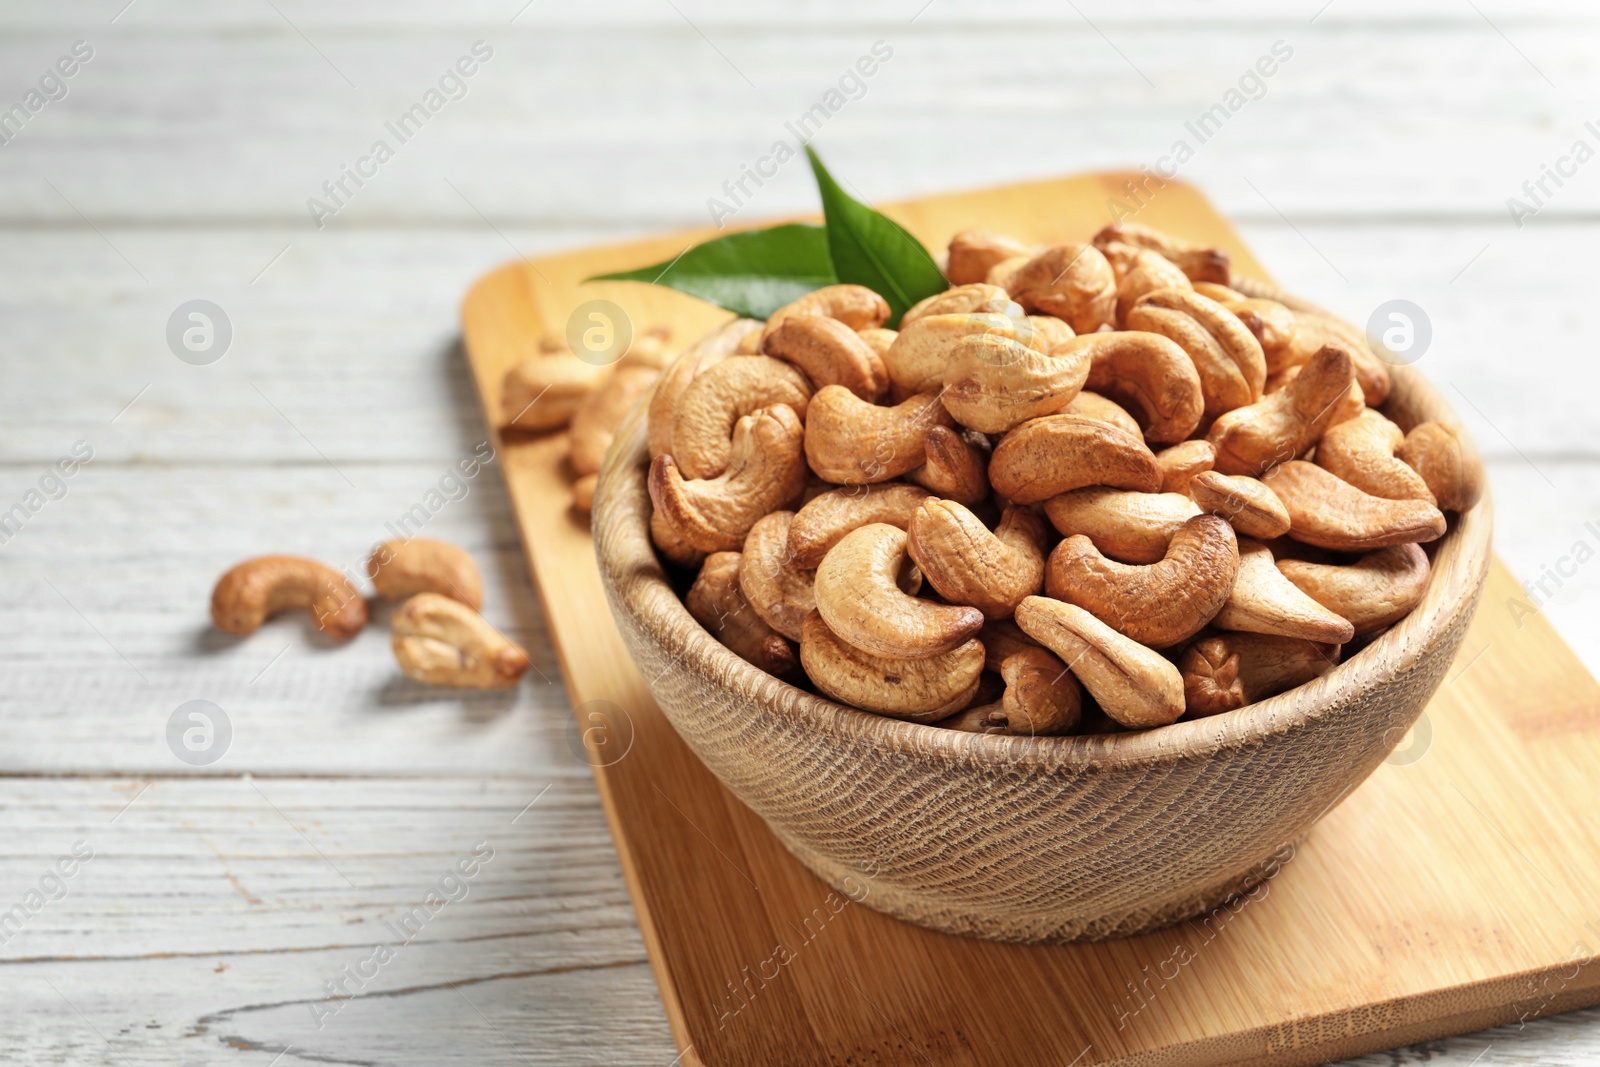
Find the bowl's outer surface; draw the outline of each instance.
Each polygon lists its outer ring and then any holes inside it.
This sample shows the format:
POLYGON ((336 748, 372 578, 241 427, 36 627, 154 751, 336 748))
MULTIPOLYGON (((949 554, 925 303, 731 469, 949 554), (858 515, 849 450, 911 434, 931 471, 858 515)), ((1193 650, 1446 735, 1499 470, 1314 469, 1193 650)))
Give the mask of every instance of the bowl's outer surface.
MULTIPOLYGON (((780 682, 730 653, 691 617, 668 583, 650 544, 642 404, 613 446, 597 492, 593 526, 603 582, 620 631, 668 719, 710 769, 768 824, 794 855, 835 888, 898 917, 945 932, 1014 941, 1059 941, 1129 935, 1202 914, 1274 873, 1286 849, 1377 767, 1423 710, 1458 649, 1491 561, 1488 499, 1457 520, 1430 551, 1435 570, 1424 600, 1409 616, 1322 679, 1235 712, 1140 733, 1060 738, 1026 738, 968 734, 894 720, 848 708, 780 682)), ((1395 367, 1393 395, 1383 410, 1404 428, 1431 417, 1460 425, 1445 401, 1411 368, 1395 367)))

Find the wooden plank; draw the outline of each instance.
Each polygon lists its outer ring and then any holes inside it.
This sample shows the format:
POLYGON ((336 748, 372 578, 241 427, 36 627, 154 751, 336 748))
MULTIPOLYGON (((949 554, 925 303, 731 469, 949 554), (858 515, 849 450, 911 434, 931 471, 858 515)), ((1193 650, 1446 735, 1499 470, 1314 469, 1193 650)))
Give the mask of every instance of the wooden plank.
MULTIPOLYGON (((940 937, 848 904, 817 928, 804 926, 828 894, 687 752, 663 721, 603 614, 584 532, 552 503, 562 499, 559 442, 549 437, 502 448, 511 494, 573 701, 614 700, 631 720, 635 747, 595 771, 680 1050, 702 1062, 1013 1062, 1026 1055, 1062 1062, 1308 1063, 1600 1000, 1595 932, 1585 931, 1600 855, 1586 768, 1600 753, 1600 688, 1540 618, 1518 628, 1499 612, 1480 613, 1459 660, 1409 746, 1317 827, 1259 902, 1143 937, 1094 945, 1022 947, 940 937), (793 942, 793 962, 750 986, 776 945, 793 942)), ((486 410, 494 413, 501 374, 527 351, 534 323, 559 322, 579 298, 578 280, 596 271, 651 261, 689 239, 678 235, 506 267, 481 283, 464 304, 464 333, 486 410)), ((899 204, 895 216, 933 246, 962 226, 980 223, 1035 239, 1092 232, 1106 181, 1079 179, 899 204)), ((1152 205, 1150 223, 1227 247, 1247 274, 1261 269, 1221 218, 1194 193, 1176 188, 1152 205)), ((639 322, 668 318, 688 333, 719 317, 679 294, 609 283, 580 290, 620 301, 639 322)), ((1492 604, 1516 591, 1507 573, 1497 566, 1486 597, 1492 604)))

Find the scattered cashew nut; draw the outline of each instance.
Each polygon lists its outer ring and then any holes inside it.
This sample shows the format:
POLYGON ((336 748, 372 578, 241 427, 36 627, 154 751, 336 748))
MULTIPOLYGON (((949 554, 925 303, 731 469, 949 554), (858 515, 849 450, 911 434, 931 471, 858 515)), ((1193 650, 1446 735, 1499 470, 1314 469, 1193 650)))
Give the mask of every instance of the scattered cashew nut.
POLYGON ((784 510, 768 513, 753 526, 745 539, 738 575, 741 593, 758 615, 772 628, 791 640, 799 641, 802 620, 816 607, 813 587, 814 571, 797 567, 789 554, 789 535, 795 513, 784 510))
POLYGON ((1363 556, 1352 565, 1334 565, 1291 559, 1278 560, 1277 566, 1287 579, 1318 603, 1351 623, 1357 634, 1368 633, 1390 625, 1407 615, 1422 599, 1429 581, 1430 565, 1426 554, 1417 544, 1403 544, 1378 549, 1363 556))
POLYGON ((1194 476, 1189 483, 1189 494, 1203 511, 1220 516, 1229 521, 1239 534, 1262 540, 1270 540, 1288 533, 1291 527, 1291 518, 1283 502, 1260 480, 1240 475, 1227 475, 1214 471, 1205 471, 1194 476))
POLYGON ((815 572, 814 593, 816 607, 832 633, 854 647, 879 656, 918 659, 948 652, 971 640, 984 623, 983 613, 974 607, 938 603, 908 595, 897 584, 906 556, 907 532, 881 522, 862 527, 844 536, 827 554, 815 572))
POLYGON ((1160 485, 1163 476, 1153 454, 1140 438, 1109 423, 1078 416, 1057 414, 1028 420, 1007 433, 996 447, 989 463, 989 479, 995 491, 1007 500, 1022 504, 1036 503, 1083 486, 1107 486, 1153 493, 1160 485))
POLYGON ((840 702, 880 714, 922 723, 936 722, 968 705, 979 688, 984 662, 983 644, 972 638, 948 651, 917 660, 880 656, 854 647, 834 634, 819 613, 812 613, 803 623, 799 657, 807 675, 822 693, 840 702))
POLYGON ((1400 428, 1379 412, 1364 408, 1358 416, 1330 427, 1325 431, 1316 449, 1315 463, 1365 492, 1389 499, 1416 499, 1434 503, 1434 497, 1423 477, 1394 454, 1406 438, 1400 428))
POLYGON ((973 605, 989 620, 1009 617, 1023 597, 1039 593, 1045 581, 1045 524, 1031 509, 1015 506, 1007 507, 998 526, 992 533, 974 513, 952 500, 928 500, 916 511, 906 531, 906 547, 930 585, 950 603, 973 605))
POLYGON ((1121 562, 1137 564, 1153 564, 1164 558, 1173 535, 1191 518, 1202 513, 1190 496, 1172 493, 1149 493, 1120 490, 1101 485, 1095 485, 1060 494, 1044 502, 1046 515, 1059 532, 1068 537, 1079 534, 1086 535, 1100 552, 1121 562))
POLYGON ((1159 653, 1115 631, 1082 607, 1037 596, 1023 599, 1016 612, 1016 622, 1030 636, 1062 660, 1109 717, 1128 727, 1141 728, 1165 725, 1177 720, 1184 712, 1183 680, 1177 668, 1159 653))
POLYGON ((1221 629, 1295 637, 1321 643, 1343 644, 1353 636, 1354 628, 1350 622, 1319 604, 1299 589, 1278 568, 1269 547, 1253 539, 1239 538, 1239 572, 1226 602, 1212 622, 1221 629))
POLYGON ((827 481, 848 485, 872 484, 899 477, 925 462, 925 438, 933 426, 953 426, 953 421, 935 393, 920 393, 891 408, 867 403, 842 386, 831 385, 819 390, 809 406, 804 443, 805 456, 814 472, 827 481))
POLYGON ((402 600, 420 592, 434 592, 454 599, 477 611, 482 607, 482 584, 479 572, 469 554, 458 546, 437 540, 414 537, 387 541, 375 547, 367 563, 367 572, 379 594, 388 600, 402 600))
POLYGON ((1484 492, 1485 474, 1482 461, 1470 440, 1454 428, 1443 423, 1430 421, 1418 425, 1409 432, 1396 452, 1397 457, 1419 473, 1441 509, 1462 512, 1471 508, 1480 500, 1484 492))
POLYGON ((724 551, 709 554, 685 597, 685 603, 692 616, 721 643, 747 662, 781 679, 794 676, 797 662, 793 647, 760 617, 743 595, 741 588, 742 555, 738 552, 724 551))
POLYGON ((301 557, 276 555, 257 557, 238 564, 223 575, 214 588, 211 604, 212 619, 219 630, 243 636, 255 632, 269 617, 286 610, 308 608, 319 631, 339 641, 353 637, 365 627, 369 616, 367 603, 359 591, 343 574, 317 561, 301 557))
POLYGON ((490 625, 481 615, 452 598, 424 591, 411 597, 396 610, 392 618, 392 647, 396 660, 407 677, 428 685, 484 689, 506 688, 515 685, 531 664, 527 652, 490 625))
POLYGON ((1290 538, 1333 551, 1356 552, 1403 543, 1432 541, 1446 533, 1446 518, 1436 506, 1423 500, 1391 500, 1366 493, 1315 464, 1297 460, 1280 465, 1262 477, 1264 482, 1283 502, 1291 518, 1290 538))

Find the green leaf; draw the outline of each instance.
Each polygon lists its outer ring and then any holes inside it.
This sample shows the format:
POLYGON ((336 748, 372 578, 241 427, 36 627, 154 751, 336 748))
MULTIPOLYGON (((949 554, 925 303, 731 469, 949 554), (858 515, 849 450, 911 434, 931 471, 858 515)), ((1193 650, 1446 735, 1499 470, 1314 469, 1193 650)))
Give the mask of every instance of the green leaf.
POLYGON ((585 281, 626 280, 656 284, 674 288, 746 317, 763 319, 800 296, 838 281, 830 256, 828 237, 823 227, 807 224, 786 224, 765 229, 739 232, 694 245, 675 259, 636 270, 593 276, 585 281))
POLYGON ((824 208, 829 253, 839 282, 861 284, 881 294, 890 305, 891 315, 886 325, 897 329, 902 314, 916 302, 948 288, 948 282, 927 250, 908 232, 896 222, 845 193, 808 144, 806 150, 816 178, 824 208))

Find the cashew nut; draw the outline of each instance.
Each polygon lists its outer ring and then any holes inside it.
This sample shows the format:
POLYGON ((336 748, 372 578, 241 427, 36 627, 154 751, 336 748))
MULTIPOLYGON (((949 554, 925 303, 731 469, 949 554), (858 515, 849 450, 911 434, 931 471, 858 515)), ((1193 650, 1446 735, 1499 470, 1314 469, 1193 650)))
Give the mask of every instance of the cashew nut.
POLYGON ((1325 346, 1331 345, 1345 350, 1350 355, 1354 373, 1361 386, 1367 406, 1378 407, 1387 399, 1391 385, 1386 364, 1373 353, 1362 331, 1348 323, 1328 315, 1296 311, 1294 315, 1294 330, 1286 357, 1287 364, 1305 363, 1325 346))
POLYGON ((1403 543, 1432 541, 1446 533, 1446 520, 1439 508, 1423 500, 1391 500, 1366 493, 1313 463, 1297 460, 1279 465, 1262 479, 1283 502, 1291 518, 1290 538, 1333 551, 1356 552, 1403 543))
POLYGON ((803 624, 800 651, 801 662, 811 681, 826 695, 845 704, 884 715, 922 723, 937 722, 968 705, 979 688, 984 662, 983 645, 973 638, 946 652, 920 659, 907 659, 873 654, 853 646, 832 633, 819 613, 812 613, 803 624))
POLYGON ((851 328, 839 320, 815 314, 790 314, 765 336, 762 351, 797 366, 816 388, 840 384, 865 401, 873 402, 880 398, 888 387, 888 377, 883 361, 876 351, 851 328))
POLYGON ((995 491, 1008 500, 1023 504, 1036 503, 1083 486, 1109 486, 1153 493, 1159 487, 1163 473, 1143 440, 1111 424, 1075 415, 1057 414, 1028 420, 1006 434, 996 447, 989 464, 989 479, 995 491))
POLYGON ((1013 282, 1022 269, 1034 258, 1030 251, 998 262, 990 270, 983 280, 988 284, 995 285, 1012 292, 1013 282))
POLYGON ((1287 356, 1294 333, 1294 312, 1277 301, 1261 298, 1251 298, 1231 288, 1213 283, 1198 282, 1193 285, 1196 292, 1217 302, 1238 318, 1261 345, 1269 375, 1281 370, 1287 361, 1287 356))
POLYGON ((387 600, 400 600, 421 592, 431 592, 450 597, 477 611, 482 605, 482 584, 480 574, 469 554, 458 546, 437 540, 414 537, 386 541, 375 547, 366 565, 367 573, 379 594, 387 600))
POLYGON ((1226 474, 1259 475, 1275 464, 1296 458, 1312 448, 1341 411, 1341 404, 1351 388, 1351 364, 1346 350, 1332 347, 1323 348, 1287 386, 1278 392, 1270 393, 1254 404, 1228 411, 1219 416, 1206 436, 1217 451, 1215 469, 1226 474))
POLYGON ((1030 255, 1029 246, 1011 238, 983 229, 969 229, 957 233, 951 240, 948 247, 948 259, 945 274, 953 286, 985 282, 990 271, 994 266, 1006 260, 1030 255))
POLYGON ((853 330, 882 326, 890 314, 889 305, 883 297, 867 287, 853 284, 837 284, 815 290, 780 308, 769 317, 760 339, 763 350, 771 335, 789 316, 807 314, 823 316, 839 320, 853 330))
POLYGON ((1078 725, 1082 716, 1082 693, 1078 681, 1059 658, 1044 648, 1029 646, 1004 659, 999 672, 1006 686, 1001 702, 999 722, 1005 734, 1025 736, 1046 736, 1068 734, 1078 725))
POLYGON ((1038 593, 1045 582, 1044 523, 1030 508, 1007 506, 997 529, 992 533, 974 513, 952 500, 928 500, 916 511, 906 531, 906 549, 932 587, 949 603, 975 606, 988 619, 1009 617, 1023 597, 1038 593))
POLYGON ((292 556, 263 556, 244 561, 223 574, 214 588, 210 607, 214 624, 225 632, 242 635, 254 633, 269 617, 286 610, 309 608, 316 627, 328 637, 341 640, 356 636, 368 622, 368 604, 353 584, 343 574, 315 560, 292 556))
POLYGON ((1088 536, 1075 535, 1061 542, 1050 555, 1046 581, 1048 596, 1085 608, 1116 631, 1153 648, 1171 647, 1198 632, 1220 611, 1231 591, 1240 563, 1235 535, 1228 523, 1211 514, 1190 517, 1172 536, 1163 560, 1149 565, 1128 565, 1103 557, 1088 536))
POLYGON ((531 664, 527 652, 488 623, 479 614, 455 600, 429 591, 413 595, 392 615, 392 649, 399 666, 409 678, 428 685, 483 689, 507 688, 515 685, 531 664))
POLYGON ((1441 509, 1462 512, 1474 506, 1483 496, 1485 477, 1482 461, 1470 440, 1451 426, 1430 420, 1414 427, 1406 436, 1395 455, 1421 476, 1441 509))
POLYGON ((1200 377, 1192 360, 1179 345, 1159 334, 1137 331, 1121 331, 1080 336, 1055 350, 1058 357, 1078 347, 1088 351, 1092 359, 1086 387, 1121 403, 1126 400, 1135 410, 1147 440, 1160 443, 1176 442, 1187 438, 1197 427, 1206 407, 1200 377))
POLYGON ((742 558, 739 552, 715 552, 708 555, 695 580, 685 596, 685 603, 691 615, 720 642, 747 662, 778 677, 793 677, 797 663, 793 647, 758 615, 742 594, 740 577, 742 558))
POLYGON ((1227 284, 1231 274, 1229 256, 1218 248, 1193 245, 1156 230, 1134 223, 1116 223, 1105 227, 1095 235, 1093 242, 1097 248, 1116 242, 1159 253, 1176 264, 1191 281, 1227 284))
POLYGON ((642 364, 619 364, 612 373, 582 401, 572 417, 569 432, 570 445, 569 460, 574 471, 580 476, 597 473, 620 425, 631 409, 656 381, 660 373, 658 369, 642 364))
POLYGON ((535 357, 515 366, 503 378, 501 393, 501 426, 510 429, 540 431, 558 429, 568 423, 581 403, 598 384, 605 370, 585 362, 568 353, 535 357))
POLYGON ((711 366, 729 357, 747 337, 758 337, 762 324, 756 320, 737 318, 707 335, 684 352, 662 373, 648 406, 647 442, 650 458, 672 451, 672 426, 682 394, 692 380, 711 366))
POLYGON ((1266 362, 1260 343, 1235 315, 1216 302, 1186 287, 1150 291, 1127 312, 1127 328, 1161 334, 1174 342, 1189 355, 1199 375, 1206 416, 1215 417, 1227 411, 1261 400, 1266 379, 1266 362))
POLYGON ((1177 720, 1184 711, 1183 681, 1177 667, 1157 652, 1115 631, 1082 607, 1035 595, 1023 600, 1016 611, 1016 622, 1025 632, 1061 659, 1108 716, 1125 726, 1139 728, 1167 725, 1177 720))
POLYGON ((952 313, 928 315, 902 326, 884 359, 889 376, 897 386, 909 393, 936 391, 943 385, 948 362, 957 344, 967 337, 991 334, 1012 339, 1041 353, 1047 352, 1047 338, 1026 319, 1018 319, 995 313, 952 313))
POLYGON ((916 486, 894 482, 836 489, 821 493, 800 508, 791 522, 787 552, 795 567, 814 570, 834 545, 851 531, 873 523, 885 523, 905 530, 917 508, 931 496, 928 491, 916 486))
POLYGON ((948 427, 936 426, 930 429, 925 439, 925 464, 907 473, 906 478, 937 496, 968 505, 980 503, 988 498, 990 490, 987 475, 989 452, 986 440, 980 436, 976 443, 970 436, 948 427))
POLYGON ((901 329, 922 318, 935 315, 958 314, 962 315, 991 313, 1017 319, 1023 316, 1022 308, 1013 301, 1004 288, 980 282, 958 285, 923 299, 910 307, 901 317, 901 329))
POLYGON ((1204 717, 1230 711, 1296 687, 1328 673, 1339 662, 1339 646, 1317 643, 1294 637, 1239 632, 1221 634, 1201 639, 1186 649, 1179 663, 1184 683, 1187 711, 1191 717, 1204 717))
POLYGON ((1076 415, 1112 424, 1141 439, 1144 433, 1138 422, 1119 404, 1095 392, 1083 390, 1059 413, 1076 415))
POLYGON ((858 335, 882 360, 898 335, 898 331, 881 327, 870 327, 865 329, 857 331, 858 335))
POLYGON ((712 479, 726 470, 730 461, 732 432, 739 419, 772 405, 787 405, 803 423, 813 391, 807 378, 790 363, 760 355, 723 359, 694 376, 683 391, 672 424, 670 453, 687 479, 712 479))
POLYGON ((1278 568, 1271 551, 1266 545, 1248 538, 1239 538, 1239 569, 1231 593, 1213 621, 1219 629, 1289 636, 1322 643, 1343 644, 1353 636, 1354 629, 1351 623, 1319 604, 1290 582, 1278 568))
POLYGON ((1090 351, 1067 342, 1051 354, 1043 354, 1015 339, 994 334, 967 336, 955 345, 944 370, 942 404, 961 424, 984 433, 1002 433, 1027 420, 1058 411, 1076 396, 1090 372, 1090 351))
POLYGON ((885 408, 868 403, 841 386, 829 385, 819 391, 810 404, 804 442, 805 456, 815 474, 837 484, 867 484, 891 480, 923 464, 925 457, 925 437, 933 426, 953 426, 953 421, 934 392, 920 393, 897 405, 885 408))
POLYGON ((1348 620, 1359 634, 1371 632, 1392 624, 1405 616, 1420 602, 1428 584, 1430 567, 1426 553, 1417 544, 1403 544, 1382 548, 1367 554, 1351 565, 1331 565, 1291 559, 1278 560, 1277 567, 1293 584, 1324 607, 1348 620))
POLYGON ((1196 439, 1178 443, 1156 453, 1155 457, 1164 472, 1160 492, 1188 494, 1192 479, 1201 472, 1210 471, 1215 463, 1215 450, 1209 442, 1202 439, 1196 439))
POLYGON ((881 656, 918 659, 949 652, 970 640, 983 625, 984 614, 975 607, 942 604, 908 595, 896 583, 906 557, 907 532, 880 522, 852 531, 831 548, 816 571, 814 590, 816 607, 832 633, 854 647, 881 656))
POLYGON ((1153 291, 1168 288, 1188 290, 1192 288, 1190 280, 1174 263, 1157 253, 1133 248, 1131 262, 1126 270, 1118 270, 1119 283, 1116 310, 1116 322, 1119 329, 1144 329, 1129 324, 1127 317, 1137 301, 1153 291))
POLYGON ((1039 312, 1063 319, 1076 334, 1090 334, 1113 318, 1117 294, 1116 278, 1110 264, 1099 250, 1088 244, 1063 244, 1044 249, 1022 264, 1005 287, 1013 298, 1029 313, 1039 312))
POLYGON ((1316 449, 1315 463, 1365 492, 1389 499, 1418 499, 1433 503, 1435 498, 1420 474, 1394 455, 1406 437, 1397 425, 1375 410, 1365 408, 1357 417, 1330 427, 1324 433, 1316 449))
POLYGON ((807 476, 802 444, 803 430, 798 416, 787 405, 777 404, 741 418, 733 429, 732 454, 725 471, 713 479, 686 480, 671 455, 658 456, 651 464, 647 486, 654 506, 679 538, 704 552, 737 550, 756 521, 771 511, 784 508, 799 498, 806 486, 807 476))
MULTIPOLYGON (((1048 352, 1076 336, 1070 326, 1063 320, 1052 315, 1043 315, 1036 314, 1026 316, 1026 321, 1033 329, 1042 345, 1042 350, 1048 352)), ((1030 345, 1038 345, 1034 340, 1030 338, 1030 345)))
POLYGON ((692 570, 699 567, 703 562, 707 554, 685 541, 660 511, 652 509, 650 524, 651 541, 666 560, 680 567, 692 570))
POLYGON ((1087 536, 1099 551, 1112 558, 1126 563, 1151 564, 1163 560, 1173 535, 1191 518, 1202 512, 1188 495, 1126 491, 1095 485, 1060 494, 1044 502, 1046 515, 1059 532, 1068 537, 1079 534, 1087 536))
POLYGON ((1289 532, 1291 525, 1290 515, 1282 501, 1261 481, 1247 476, 1227 475, 1214 471, 1205 471, 1195 476, 1189 483, 1189 494, 1203 511, 1225 518, 1239 534, 1262 540, 1270 540, 1289 532))
POLYGON ((794 512, 784 510, 770 513, 754 524, 745 540, 738 575, 740 589, 746 601, 769 626, 791 640, 799 641, 802 620, 816 606, 813 588, 814 572, 796 567, 789 553, 789 538, 794 512))

